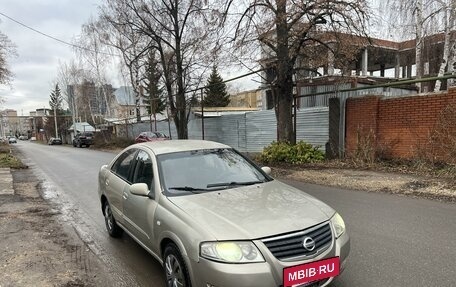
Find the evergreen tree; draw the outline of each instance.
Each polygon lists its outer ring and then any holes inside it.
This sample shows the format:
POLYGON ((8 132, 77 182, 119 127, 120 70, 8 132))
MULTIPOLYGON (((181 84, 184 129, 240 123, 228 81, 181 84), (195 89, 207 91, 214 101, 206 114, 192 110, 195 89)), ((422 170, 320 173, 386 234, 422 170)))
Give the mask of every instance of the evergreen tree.
POLYGON ((158 69, 158 64, 154 57, 150 56, 147 64, 146 71, 146 78, 144 81, 144 87, 147 93, 144 97, 144 102, 147 106, 147 110, 149 114, 154 114, 160 113, 164 111, 166 107, 166 102, 163 91, 163 87, 160 87, 160 79, 161 75, 158 69))
POLYGON ((49 104, 53 113, 54 110, 58 111, 57 112, 57 114, 61 113, 63 97, 62 95, 59 87, 58 84, 56 84, 55 89, 51 92, 49 104))
POLYGON ((218 72, 216 66, 214 65, 210 76, 207 83, 205 90, 205 96, 202 104, 206 107, 226 107, 230 102, 230 96, 226 90, 226 85, 223 81, 223 79, 218 72))

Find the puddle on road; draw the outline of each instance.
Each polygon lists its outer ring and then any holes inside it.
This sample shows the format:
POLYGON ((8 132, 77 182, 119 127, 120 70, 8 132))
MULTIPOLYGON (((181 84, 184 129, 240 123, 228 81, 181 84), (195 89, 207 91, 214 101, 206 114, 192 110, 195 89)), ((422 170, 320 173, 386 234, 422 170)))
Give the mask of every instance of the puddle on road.
POLYGON ((58 193, 56 188, 51 183, 46 181, 42 181, 40 185, 42 195, 44 199, 48 200, 52 200, 58 198, 58 193))

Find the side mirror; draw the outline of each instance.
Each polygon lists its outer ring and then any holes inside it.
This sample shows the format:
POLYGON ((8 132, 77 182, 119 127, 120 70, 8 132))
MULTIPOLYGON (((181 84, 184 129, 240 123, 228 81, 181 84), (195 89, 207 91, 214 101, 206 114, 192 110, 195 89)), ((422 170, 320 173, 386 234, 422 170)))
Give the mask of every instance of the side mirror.
POLYGON ((130 193, 135 194, 133 195, 144 196, 148 196, 149 192, 149 191, 148 187, 146 183, 136 183, 132 185, 131 185, 130 189, 130 193))
POLYGON ((261 167, 262 171, 268 175, 270 175, 272 171, 270 167, 264 166, 266 167, 261 167))

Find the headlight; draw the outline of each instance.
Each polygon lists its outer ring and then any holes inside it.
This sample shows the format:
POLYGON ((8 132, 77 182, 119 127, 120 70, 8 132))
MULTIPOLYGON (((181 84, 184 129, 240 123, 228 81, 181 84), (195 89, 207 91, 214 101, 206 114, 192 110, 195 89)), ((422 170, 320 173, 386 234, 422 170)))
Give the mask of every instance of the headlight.
POLYGON ((345 225, 344 221, 341 216, 337 213, 335 213, 331 220, 333 227, 334 225, 336 238, 338 238, 344 233, 346 228, 345 225))
POLYGON ((264 259, 257 247, 252 242, 248 241, 223 241, 219 242, 205 242, 201 243, 200 248, 200 253, 201 257, 211 260, 228 263, 247 263, 264 262, 264 259))

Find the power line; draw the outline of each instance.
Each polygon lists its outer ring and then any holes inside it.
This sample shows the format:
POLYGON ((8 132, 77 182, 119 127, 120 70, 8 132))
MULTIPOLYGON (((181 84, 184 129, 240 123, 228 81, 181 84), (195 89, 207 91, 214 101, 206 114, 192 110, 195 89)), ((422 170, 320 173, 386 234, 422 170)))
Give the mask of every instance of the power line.
POLYGON ((0 14, 11 21, 12 21, 20 25, 41 35, 61 43, 72 47, 75 48, 95 53, 97 53, 112 56, 119 56, 119 55, 108 53, 95 51, 88 48, 70 43, 45 33, 33 28, 1 12, 0 13, 0 14))

